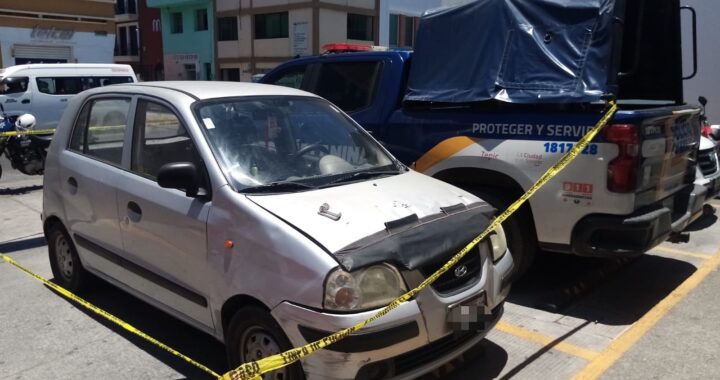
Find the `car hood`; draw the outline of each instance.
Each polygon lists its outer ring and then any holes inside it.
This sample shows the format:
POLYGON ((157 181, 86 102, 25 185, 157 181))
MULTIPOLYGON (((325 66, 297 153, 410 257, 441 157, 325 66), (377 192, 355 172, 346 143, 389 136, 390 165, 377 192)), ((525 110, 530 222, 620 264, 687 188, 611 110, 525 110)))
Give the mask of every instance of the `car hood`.
POLYGON ((249 199, 294 227, 302 231, 331 253, 335 253, 357 242, 392 228, 406 219, 421 219, 441 214, 449 209, 463 209, 479 203, 480 199, 469 193, 448 184, 416 172, 411 171, 403 174, 310 191, 268 195, 248 195, 249 199))

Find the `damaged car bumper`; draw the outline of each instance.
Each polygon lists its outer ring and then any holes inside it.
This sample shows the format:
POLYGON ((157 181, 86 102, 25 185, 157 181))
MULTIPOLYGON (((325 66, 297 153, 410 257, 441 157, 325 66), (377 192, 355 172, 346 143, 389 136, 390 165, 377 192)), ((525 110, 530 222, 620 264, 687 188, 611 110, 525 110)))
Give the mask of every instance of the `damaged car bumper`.
MULTIPOLYGON (((456 281, 452 278, 442 276, 437 282, 421 292, 412 300, 404 303, 394 310, 360 331, 302 360, 303 366, 309 379, 362 379, 415 378, 440 366, 465 352, 479 342, 501 317, 503 304, 510 288, 508 280, 513 270, 512 255, 506 254, 494 264, 486 244, 480 243, 478 250, 472 251, 467 256, 478 255, 459 263, 447 273, 455 276, 454 270, 462 266, 468 281, 456 281), (473 269, 473 260, 477 263, 473 269)), ((330 313, 305 307, 285 301, 273 309, 272 314, 287 334, 295 348, 323 338, 332 333, 359 323, 375 314, 378 310, 346 314, 330 313)), ((415 287, 426 278, 425 267, 401 273, 409 287, 415 287)))

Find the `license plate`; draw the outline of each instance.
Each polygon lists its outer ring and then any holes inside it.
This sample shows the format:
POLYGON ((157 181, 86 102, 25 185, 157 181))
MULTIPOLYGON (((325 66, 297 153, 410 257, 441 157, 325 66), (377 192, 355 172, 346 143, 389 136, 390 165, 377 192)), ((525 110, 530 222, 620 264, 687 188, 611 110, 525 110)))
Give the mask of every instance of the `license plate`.
POLYGON ((487 305, 484 292, 475 297, 450 306, 447 315, 446 319, 450 327, 454 330, 460 331, 485 330, 485 323, 492 320, 493 316, 487 305))

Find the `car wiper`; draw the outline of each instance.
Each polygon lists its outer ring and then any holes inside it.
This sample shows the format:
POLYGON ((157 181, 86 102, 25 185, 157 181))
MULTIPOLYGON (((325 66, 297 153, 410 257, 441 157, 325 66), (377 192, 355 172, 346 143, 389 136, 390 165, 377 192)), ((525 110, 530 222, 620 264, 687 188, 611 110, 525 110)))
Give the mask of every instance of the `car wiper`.
POLYGON ((246 188, 240 191, 246 193, 262 193, 283 192, 287 192, 297 190, 302 190, 315 189, 316 187, 309 185, 297 182, 287 181, 283 181, 279 182, 274 182, 267 184, 246 188))
POLYGON ((356 180, 367 179, 381 176, 402 174, 400 173, 404 172, 400 170, 384 170, 380 171, 363 171, 352 173, 352 174, 340 177, 324 185, 325 186, 332 185, 340 183, 353 181, 356 180))

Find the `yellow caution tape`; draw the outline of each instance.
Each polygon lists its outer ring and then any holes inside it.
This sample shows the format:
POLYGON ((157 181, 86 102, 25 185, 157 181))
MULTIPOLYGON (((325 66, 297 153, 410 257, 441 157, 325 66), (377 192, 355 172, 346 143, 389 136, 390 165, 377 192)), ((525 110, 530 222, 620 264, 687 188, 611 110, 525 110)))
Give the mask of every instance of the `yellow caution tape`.
POLYGON ((491 222, 489 226, 444 265, 415 288, 402 295, 368 319, 355 325, 303 346, 256 361, 245 363, 221 376, 210 369, 140 331, 131 325, 77 296, 71 292, 23 267, 4 254, 0 253, 2 259, 45 284, 67 298, 72 300, 130 332, 182 359, 188 363, 216 377, 226 380, 260 380, 262 374, 285 367, 362 329, 369 324, 387 314, 404 302, 408 301, 446 272, 488 235, 517 210, 538 190, 563 169, 586 147, 611 118, 617 110, 617 104, 611 100, 609 109, 593 128, 584 136, 554 165, 550 168, 517 200, 491 222))
POLYGON ((617 106, 615 102, 611 100, 609 109, 593 128, 569 151, 554 165, 550 168, 517 200, 491 222, 489 226, 444 265, 415 288, 402 295, 370 318, 355 325, 303 346, 256 361, 245 363, 223 375, 223 380, 259 380, 262 374, 282 368, 295 362, 346 337, 385 315, 405 301, 409 300, 422 290, 434 282, 439 277, 450 269, 481 241, 517 210, 539 189, 564 168, 586 147, 616 112, 617 106))
MULTIPOLYGON (((0 132, 0 137, 6 137, 24 135, 44 135, 53 134, 57 131, 54 129, 43 129, 41 130, 17 131, 4 132, 0 132)), ((156 127, 169 126, 174 127, 179 125, 177 120, 160 120, 158 121, 152 121, 146 124, 151 127, 156 127)), ((108 126, 93 126, 88 129, 94 131, 101 130, 125 129, 127 125, 112 125, 108 126)))
POLYGON ((221 378, 221 376, 207 367, 201 364, 144 333, 128 323, 98 307, 58 285, 52 282, 24 267, 5 254, 0 253, 0 258, 24 272, 59 293, 63 296, 75 302, 115 324, 147 341, 181 359, 203 371, 217 378, 221 378))
POLYGON ((43 134, 41 135, 53 134, 55 133, 55 129, 45 129, 43 130, 36 130, 22 131, 0 132, 0 137, 12 136, 25 135, 34 135, 43 134))
MULTIPOLYGON (((4 132, 0 132, 0 137, 12 136, 29 135, 45 135, 54 134, 56 131, 56 129, 43 129, 41 130, 17 131, 4 132)), ((113 125, 109 126, 94 126, 87 129, 92 131, 107 130, 112 130, 114 129, 123 130, 127 127, 124 125, 113 125)), ((172 124, 166 123, 161 123, 157 125, 170 125, 172 124)))

